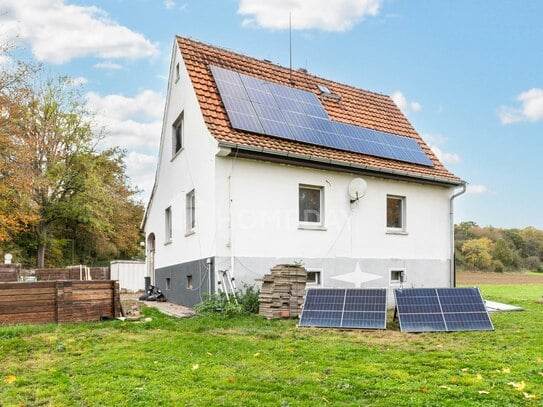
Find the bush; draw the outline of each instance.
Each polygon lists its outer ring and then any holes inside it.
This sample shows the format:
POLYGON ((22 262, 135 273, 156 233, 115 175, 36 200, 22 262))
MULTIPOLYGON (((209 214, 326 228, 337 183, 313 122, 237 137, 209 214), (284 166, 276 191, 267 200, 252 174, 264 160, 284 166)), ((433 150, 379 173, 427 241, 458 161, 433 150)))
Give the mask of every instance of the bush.
POLYGON ((259 307, 259 299, 260 291, 252 286, 245 285, 243 289, 236 291, 237 305, 230 295, 230 301, 227 297, 225 293, 221 292, 210 294, 206 293, 202 302, 196 305, 195 309, 198 313, 207 314, 218 313, 227 316, 231 316, 255 313, 258 313, 259 307))
POLYGON ((259 312, 259 307, 260 301, 259 297, 261 291, 253 286, 244 285, 243 289, 237 292, 238 303, 243 307, 243 310, 247 313, 255 313, 255 314, 259 312))
POLYGON ((527 257, 524 261, 524 264, 525 268, 531 271, 539 271, 542 267, 541 261, 540 260, 538 256, 529 256, 531 257, 527 257))
POLYGON ((492 263, 492 267, 494 272, 503 273, 505 268, 502 262, 498 260, 494 260, 492 263))

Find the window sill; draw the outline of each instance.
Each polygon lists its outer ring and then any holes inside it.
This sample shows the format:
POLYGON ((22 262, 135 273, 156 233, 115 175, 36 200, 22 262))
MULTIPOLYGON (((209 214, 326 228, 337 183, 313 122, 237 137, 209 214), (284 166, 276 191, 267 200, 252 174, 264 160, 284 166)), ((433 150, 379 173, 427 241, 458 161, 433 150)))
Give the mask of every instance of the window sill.
POLYGON ((177 157, 178 156, 181 154, 184 149, 184 147, 181 147, 172 157, 170 160, 170 162, 174 161, 177 157))
POLYGON ((327 229, 327 228, 321 225, 310 225, 304 224, 298 226, 298 230, 309 230, 326 231, 327 229))
POLYGON ((194 230, 192 230, 187 232, 183 235, 186 237, 190 236, 195 234, 197 232, 194 230))
POLYGON ((387 229, 386 232, 386 234, 393 235, 408 235, 408 232, 404 230, 396 229, 387 229))
POLYGON ((172 244, 173 240, 174 239, 171 239, 167 241, 164 243, 164 247, 165 246, 172 244))

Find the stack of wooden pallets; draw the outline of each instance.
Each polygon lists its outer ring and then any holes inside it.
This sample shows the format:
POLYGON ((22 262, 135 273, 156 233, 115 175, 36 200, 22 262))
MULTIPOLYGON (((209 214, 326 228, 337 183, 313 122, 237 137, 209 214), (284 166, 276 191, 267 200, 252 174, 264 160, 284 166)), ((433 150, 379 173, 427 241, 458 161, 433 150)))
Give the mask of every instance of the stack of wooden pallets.
POLYGON ((299 265, 284 264, 275 266, 271 269, 271 273, 264 275, 260 296, 260 302, 259 313, 268 319, 289 318, 296 318, 300 315, 306 288, 307 272, 305 268, 299 265))

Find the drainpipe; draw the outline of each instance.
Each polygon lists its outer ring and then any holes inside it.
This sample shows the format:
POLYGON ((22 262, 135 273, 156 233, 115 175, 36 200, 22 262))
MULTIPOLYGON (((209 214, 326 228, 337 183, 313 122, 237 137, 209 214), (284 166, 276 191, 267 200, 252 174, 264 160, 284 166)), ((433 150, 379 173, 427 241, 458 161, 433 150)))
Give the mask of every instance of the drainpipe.
POLYGON ((449 216, 450 226, 450 282, 452 287, 456 287, 456 282, 455 259, 455 247, 454 242, 455 244, 454 233, 454 215, 453 200, 466 192, 466 184, 464 181, 461 185, 461 190, 453 194, 450 199, 450 212, 449 216))
POLYGON ((232 177, 231 174, 228 178, 228 199, 229 221, 229 238, 228 245, 230 249, 230 267, 231 277, 234 277, 234 268, 235 260, 234 255, 233 232, 233 223, 232 219, 233 215, 232 200, 232 177))

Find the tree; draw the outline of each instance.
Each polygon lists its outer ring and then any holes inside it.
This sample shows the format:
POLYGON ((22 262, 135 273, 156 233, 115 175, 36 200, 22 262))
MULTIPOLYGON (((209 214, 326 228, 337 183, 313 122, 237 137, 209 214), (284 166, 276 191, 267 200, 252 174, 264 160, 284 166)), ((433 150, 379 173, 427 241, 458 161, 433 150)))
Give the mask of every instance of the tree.
POLYGON ((131 200, 135 191, 128 186, 122 161, 124 153, 118 149, 98 150, 100 136, 93 133, 88 113, 85 109, 80 92, 67 76, 39 81, 32 86, 14 102, 14 113, 7 116, 6 133, 9 140, 4 144, 12 149, 2 171, 2 180, 8 185, 18 179, 25 180, 28 186, 21 191, 21 200, 29 203, 30 215, 26 222, 34 236, 38 267, 45 267, 47 248, 57 247, 61 249, 69 240, 88 247, 90 252, 102 251, 132 253, 140 238, 137 219, 143 208, 131 200))
MULTIPOLYGON (((33 204, 29 197, 30 189, 30 175, 25 168, 17 168, 16 158, 22 154, 16 141, 20 135, 15 124, 22 114, 21 105, 31 91, 25 79, 29 77, 37 71, 38 67, 32 64, 18 62, 13 69, 0 69, 0 243, 9 242, 12 236, 20 231, 31 222, 36 220, 33 204)), ((0 56, 6 56, 10 47, 6 45, 0 45, 0 56)))
POLYGON ((492 251, 492 255, 493 259, 500 262, 506 267, 516 267, 518 264, 518 259, 514 252, 511 250, 504 239, 500 238, 495 243, 492 251))
POLYGON ((492 264, 492 259, 491 252, 493 248, 493 242, 484 236, 483 238, 473 239, 466 241, 462 246, 461 250, 465 260, 466 264, 471 266, 478 270, 488 270, 492 264))

